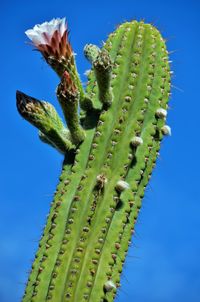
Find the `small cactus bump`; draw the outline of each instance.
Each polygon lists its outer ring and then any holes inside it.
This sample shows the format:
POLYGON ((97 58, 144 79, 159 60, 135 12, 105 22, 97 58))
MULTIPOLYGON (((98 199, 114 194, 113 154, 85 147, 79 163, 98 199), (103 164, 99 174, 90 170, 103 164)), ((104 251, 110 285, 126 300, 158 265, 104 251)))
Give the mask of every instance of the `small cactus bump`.
POLYGON ((163 135, 167 135, 171 136, 171 127, 167 125, 164 125, 161 129, 161 130, 163 134, 163 135))
POLYGON ((130 188, 130 186, 126 181, 120 180, 119 180, 116 185, 116 190, 121 192, 122 191, 123 191, 130 188))
POLYGON ((136 147, 143 144, 143 139, 141 137, 137 136, 136 136, 132 138, 131 141, 131 145, 134 147, 136 147))
POLYGON ((101 189, 104 187, 108 180, 107 179, 105 175, 101 174, 96 176, 98 177, 96 178, 97 182, 97 186, 101 189))
POLYGON ((156 116, 159 118, 166 118, 167 114, 167 110, 163 109, 164 108, 160 108, 156 110, 156 116))

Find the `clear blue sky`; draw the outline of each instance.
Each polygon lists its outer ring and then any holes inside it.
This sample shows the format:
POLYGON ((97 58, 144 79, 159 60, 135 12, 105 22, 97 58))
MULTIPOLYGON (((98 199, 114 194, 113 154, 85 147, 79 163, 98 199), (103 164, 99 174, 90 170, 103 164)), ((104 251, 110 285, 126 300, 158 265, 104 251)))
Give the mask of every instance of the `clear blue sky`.
POLYGON ((53 18, 66 16, 71 30, 71 41, 77 56, 78 68, 84 82, 83 72, 89 67, 83 55, 83 47, 88 42, 100 45, 110 32, 122 21, 134 19, 144 19, 148 22, 153 22, 168 40, 168 49, 174 52, 171 56, 174 73, 173 84, 176 88, 172 88, 171 108, 168 118, 168 123, 172 128, 172 136, 165 139, 162 145, 161 155, 146 194, 137 226, 136 235, 133 240, 122 277, 122 287, 118 293, 117 302, 133 301, 138 302, 200 302, 200 205, 199 148, 200 78, 199 74, 200 66, 199 54, 200 44, 199 26, 200 14, 200 4, 198 0, 140 1, 131 0, 71 1, 27 1, 2 0, 0 6, 0 18, 1 40, 0 54, 1 70, 0 108, 1 138, 1 208, 0 231, 1 236, 0 259, 0 302, 15 302, 20 301, 31 262, 34 256, 60 171, 63 157, 37 139, 37 131, 18 115, 15 104, 15 90, 19 89, 33 96, 50 101, 55 105, 55 88, 58 83, 57 77, 41 58, 40 54, 32 51, 30 46, 26 45, 24 31, 36 24, 53 18))

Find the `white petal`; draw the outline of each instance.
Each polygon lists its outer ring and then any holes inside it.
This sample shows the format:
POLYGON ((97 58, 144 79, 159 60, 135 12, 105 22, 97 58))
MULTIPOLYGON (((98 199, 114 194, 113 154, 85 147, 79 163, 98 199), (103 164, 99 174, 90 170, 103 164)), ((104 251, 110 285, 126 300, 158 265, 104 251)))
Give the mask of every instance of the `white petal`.
POLYGON ((67 28, 66 23, 66 21, 64 17, 62 20, 61 18, 60 29, 60 33, 62 37, 67 28))
POLYGON ((36 45, 34 46, 38 46, 40 44, 44 44, 46 43, 44 38, 39 32, 39 35, 36 31, 32 30, 27 30, 25 33, 30 40, 36 45))
POLYGON ((36 46, 40 44, 47 44, 48 42, 45 38, 43 34, 46 33, 49 38, 51 38, 56 30, 57 30, 60 32, 61 36, 63 35, 67 27, 66 28, 66 23, 65 18, 59 18, 55 19, 55 18, 48 22, 47 21, 41 24, 37 24, 31 29, 27 30, 25 33, 28 37, 36 46))

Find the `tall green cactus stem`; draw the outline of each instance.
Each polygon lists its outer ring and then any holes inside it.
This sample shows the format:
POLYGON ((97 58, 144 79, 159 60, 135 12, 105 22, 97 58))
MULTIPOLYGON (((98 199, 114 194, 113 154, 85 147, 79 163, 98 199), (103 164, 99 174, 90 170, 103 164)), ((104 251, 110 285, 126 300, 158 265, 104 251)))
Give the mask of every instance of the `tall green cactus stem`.
POLYGON ((168 60, 168 54, 165 43, 158 30, 151 25, 133 21, 120 25, 115 32, 110 35, 102 50, 108 52, 113 65, 110 85, 112 89, 112 103, 109 108, 105 108, 99 99, 98 91, 96 74, 93 69, 90 73, 86 93, 92 101, 94 108, 82 114, 82 126, 85 132, 85 139, 74 151, 66 152, 63 169, 46 224, 32 268, 22 302, 41 302, 45 301, 60 302, 68 301, 72 302, 109 302, 114 301, 117 289, 120 285, 120 276, 125 258, 140 208, 145 189, 150 178, 158 153, 164 132, 167 104, 170 91, 170 74, 168 60))

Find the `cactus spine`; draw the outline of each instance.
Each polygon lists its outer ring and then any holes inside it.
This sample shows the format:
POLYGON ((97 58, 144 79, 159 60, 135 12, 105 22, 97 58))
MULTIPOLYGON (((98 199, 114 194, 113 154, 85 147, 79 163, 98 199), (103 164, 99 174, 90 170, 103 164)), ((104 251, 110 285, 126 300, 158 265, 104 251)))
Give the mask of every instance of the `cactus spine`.
MULTIPOLYGON (((117 289, 120 285, 120 275, 139 211, 144 193, 154 167, 163 135, 167 133, 165 123, 167 106, 170 90, 170 73, 168 61, 168 53, 163 39, 157 29, 150 25, 140 22, 132 21, 120 25, 115 32, 111 34, 101 50, 89 44, 85 50, 93 67, 88 76, 88 85, 85 93, 77 91, 81 83, 73 76, 74 84, 69 79, 63 94, 63 78, 57 93, 69 127, 66 137, 61 136, 62 150, 65 156, 62 172, 46 224, 32 268, 22 302, 39 302, 48 301, 57 302, 70 301, 109 302, 114 301, 117 289), (77 101, 82 105, 81 122, 77 112, 77 101)), ((49 136, 52 132, 46 131, 44 141, 55 147, 59 144, 54 136, 49 136)), ((27 119, 27 107, 18 105, 19 112, 27 119)), ((25 95, 18 92, 17 97, 19 105, 25 95)), ((34 120, 34 125, 44 132, 44 128, 34 120)), ((66 74, 70 76, 69 67, 66 74)))

